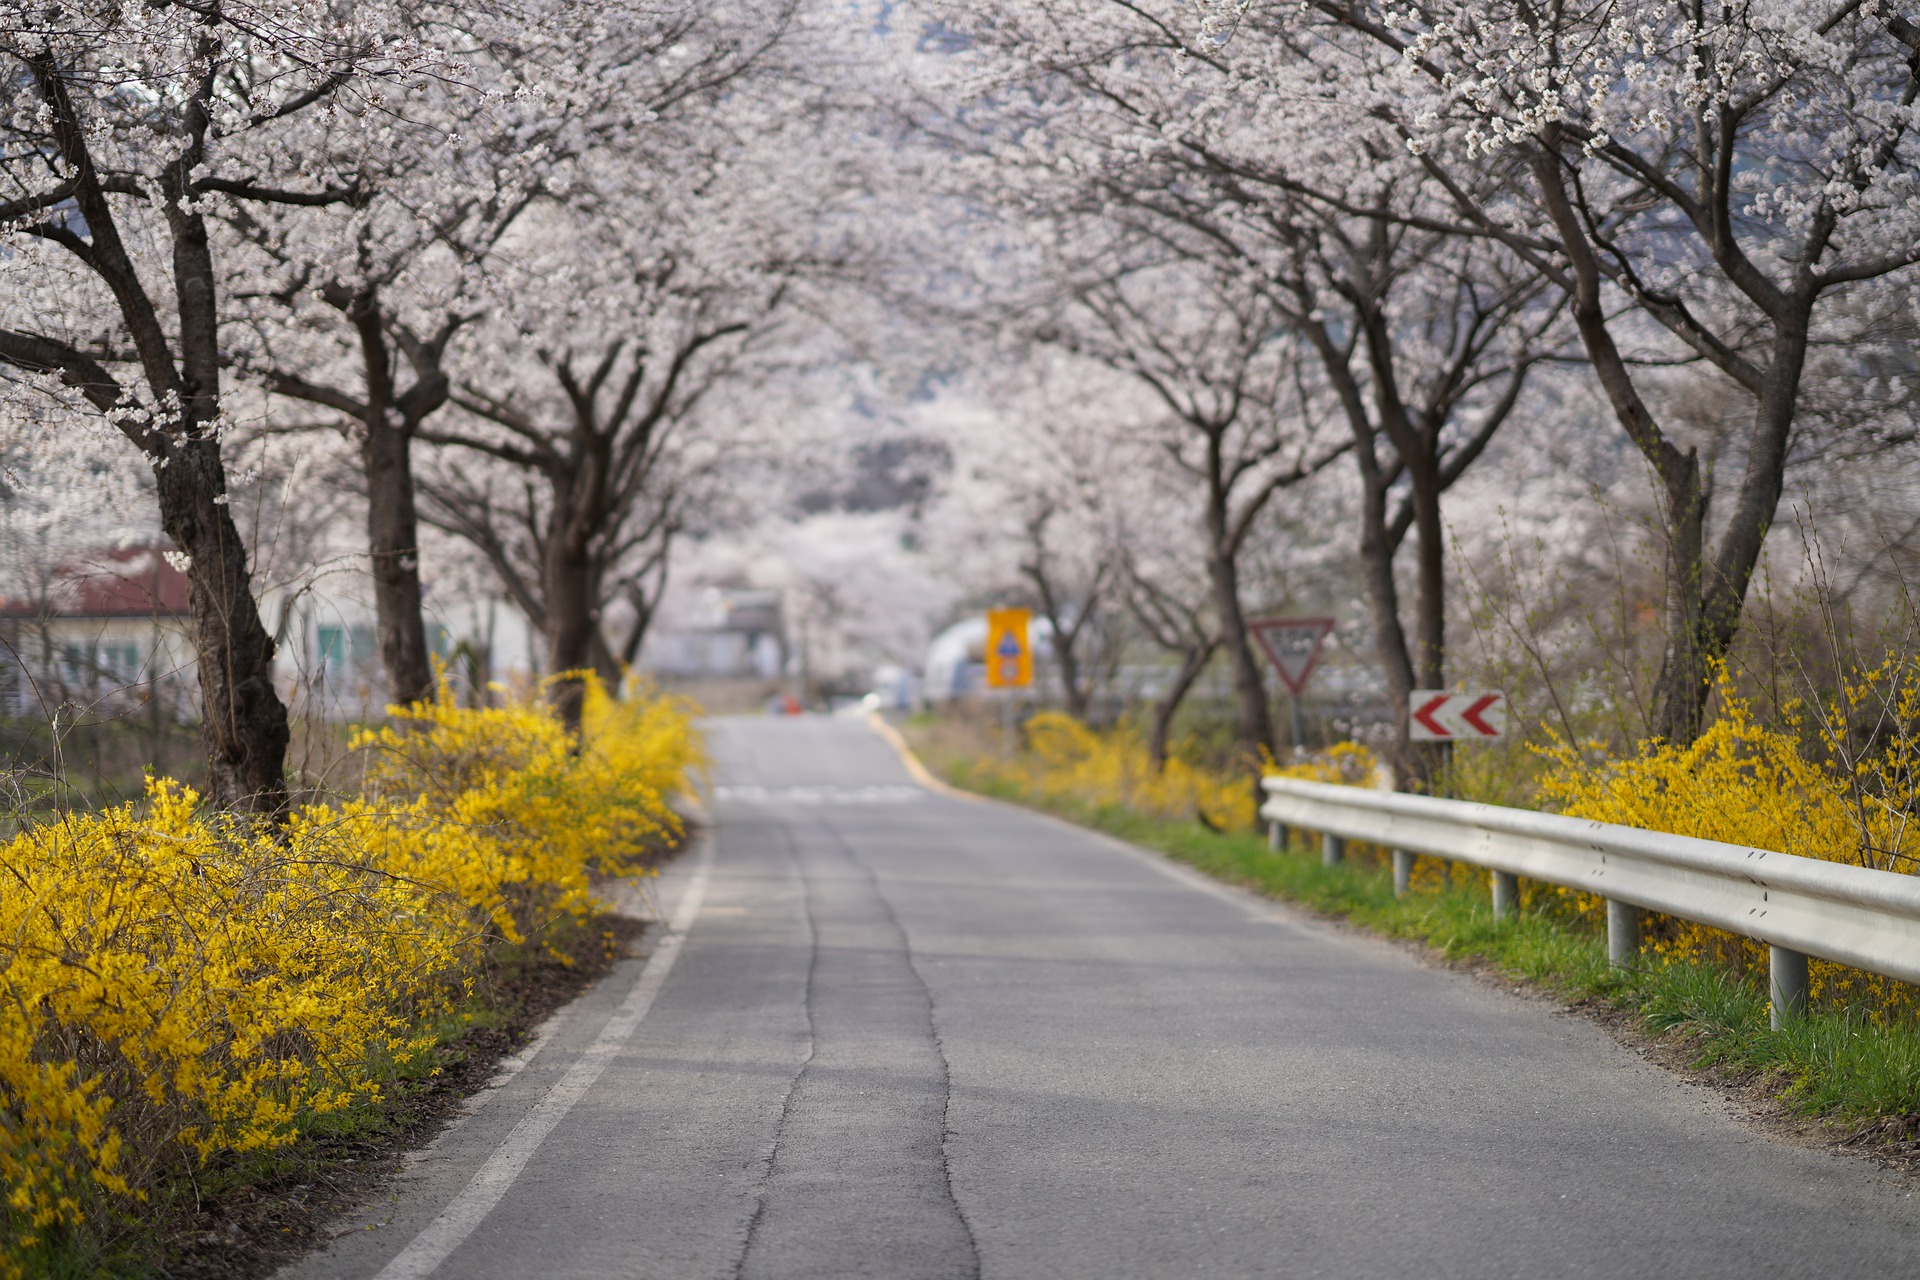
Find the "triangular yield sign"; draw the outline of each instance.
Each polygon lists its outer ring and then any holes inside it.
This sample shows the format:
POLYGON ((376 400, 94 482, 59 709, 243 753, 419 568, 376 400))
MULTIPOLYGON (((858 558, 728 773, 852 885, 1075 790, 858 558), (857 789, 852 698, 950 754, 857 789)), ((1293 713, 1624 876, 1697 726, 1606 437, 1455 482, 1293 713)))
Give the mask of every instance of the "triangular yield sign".
POLYGON ((1334 628, 1334 619, 1326 617, 1304 618, 1269 618, 1248 621, 1248 628, 1276 668, 1290 692, 1296 696, 1302 692, 1313 669, 1324 641, 1334 628))

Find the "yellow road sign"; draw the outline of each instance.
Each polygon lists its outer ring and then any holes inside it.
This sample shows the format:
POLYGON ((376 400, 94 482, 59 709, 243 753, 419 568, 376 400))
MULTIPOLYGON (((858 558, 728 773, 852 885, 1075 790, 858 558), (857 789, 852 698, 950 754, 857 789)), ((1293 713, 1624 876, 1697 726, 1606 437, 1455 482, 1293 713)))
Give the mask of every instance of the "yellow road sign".
POLYGON ((988 609, 987 616, 988 628, 985 657, 988 686, 994 688, 1024 688, 1032 684, 1033 663, 1029 631, 1030 611, 1023 608, 988 609))

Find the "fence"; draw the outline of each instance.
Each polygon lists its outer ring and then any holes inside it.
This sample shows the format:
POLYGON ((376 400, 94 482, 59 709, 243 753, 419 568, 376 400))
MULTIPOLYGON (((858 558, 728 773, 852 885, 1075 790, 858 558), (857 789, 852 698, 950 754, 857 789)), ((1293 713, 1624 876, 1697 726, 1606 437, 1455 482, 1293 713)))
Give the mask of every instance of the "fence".
POLYGON ((1649 910, 1728 930, 1768 944, 1773 1025, 1805 1011, 1809 954, 1911 982, 1920 982, 1920 878, 1728 844, 1525 810, 1292 779, 1265 778, 1267 799, 1261 810, 1275 848, 1285 846, 1290 828, 1321 833, 1323 859, 1338 863, 1348 839, 1373 843, 1393 850, 1395 893, 1406 893, 1415 854, 1484 866, 1490 871, 1494 914, 1502 919, 1516 910, 1521 876, 1600 896, 1607 902, 1607 944, 1610 963, 1628 965, 1639 951, 1641 910, 1649 910))

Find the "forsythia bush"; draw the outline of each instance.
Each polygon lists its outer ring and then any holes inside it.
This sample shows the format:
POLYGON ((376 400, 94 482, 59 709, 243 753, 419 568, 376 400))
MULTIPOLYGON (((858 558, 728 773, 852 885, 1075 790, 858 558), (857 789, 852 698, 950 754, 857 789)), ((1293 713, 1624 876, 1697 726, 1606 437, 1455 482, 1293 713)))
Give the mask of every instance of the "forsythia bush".
MULTIPOLYGON (((1632 758, 1594 760, 1563 741, 1546 751, 1554 766, 1541 785, 1565 814, 1826 860, 1910 873, 1920 859, 1920 832, 1912 823, 1920 808, 1920 741, 1920 674, 1910 660, 1895 660, 1850 680, 1830 705, 1791 711, 1787 729, 1766 728, 1723 677, 1720 687, 1722 712, 1698 739, 1684 747, 1651 740, 1632 758)), ((1755 968, 1765 963, 1765 944, 1687 921, 1664 921, 1649 940, 1656 953, 1679 959, 1715 959, 1755 968)), ((1816 959, 1811 966, 1813 995, 1864 996, 1877 1011, 1914 1004, 1911 987, 1816 959)), ((1574 909, 1598 920, 1605 910, 1598 898, 1561 890, 1574 909)))
POLYGON ((685 708, 659 696, 616 701, 592 686, 578 744, 542 706, 460 709, 444 691, 437 705, 396 713, 401 725, 361 735, 370 763, 366 795, 299 808, 282 829, 249 825, 203 810, 194 792, 166 779, 151 782, 147 802, 32 826, 0 847, 0 1276, 19 1276, 46 1233, 73 1228, 102 1208, 127 1210, 148 1199, 162 1178, 217 1156, 288 1144, 301 1120, 379 1096, 381 1083, 431 1047, 430 1025, 459 1002, 493 941, 523 941, 548 921, 593 910, 588 870, 624 871, 648 841, 678 832, 667 798, 698 763, 698 746, 685 708))
POLYGON ((1044 712, 1031 717, 1026 726, 1029 751, 1024 759, 1013 762, 983 762, 982 769, 1050 798, 1127 807, 1164 819, 1181 820, 1198 816, 1220 827, 1241 827, 1252 823, 1254 804, 1246 777, 1217 773, 1177 758, 1169 758, 1164 770, 1154 770, 1143 735, 1125 725, 1102 735, 1063 713, 1044 712))
POLYGON ((617 701, 596 681, 588 681, 578 744, 542 703, 494 709, 461 709, 445 694, 434 704, 395 712, 396 724, 362 734, 354 745, 375 751, 366 786, 370 795, 407 798, 406 812, 426 827, 488 833, 488 856, 450 865, 465 900, 484 911, 499 936, 518 943, 531 928, 562 914, 581 916, 591 909, 588 866, 616 875, 629 870, 624 854, 643 850, 649 837, 678 835, 677 820, 664 801, 699 763, 699 751, 684 704, 663 697, 633 697, 617 701))

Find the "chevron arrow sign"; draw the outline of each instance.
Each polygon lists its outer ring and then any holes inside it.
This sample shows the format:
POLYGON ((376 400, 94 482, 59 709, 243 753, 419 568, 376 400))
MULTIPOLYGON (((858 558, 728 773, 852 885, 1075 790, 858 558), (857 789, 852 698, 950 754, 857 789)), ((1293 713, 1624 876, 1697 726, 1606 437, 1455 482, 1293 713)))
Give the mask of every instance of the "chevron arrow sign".
POLYGON ((1496 692, 1453 692, 1442 690, 1413 690, 1409 696, 1409 738, 1417 742, 1489 741, 1503 738, 1507 731, 1507 708, 1504 694, 1496 692))

